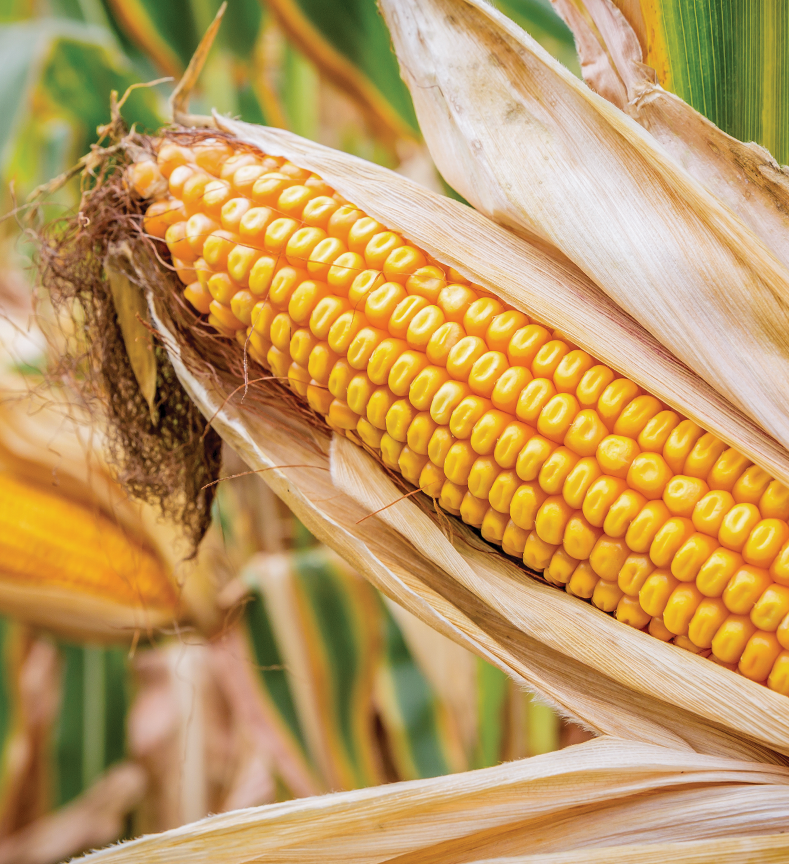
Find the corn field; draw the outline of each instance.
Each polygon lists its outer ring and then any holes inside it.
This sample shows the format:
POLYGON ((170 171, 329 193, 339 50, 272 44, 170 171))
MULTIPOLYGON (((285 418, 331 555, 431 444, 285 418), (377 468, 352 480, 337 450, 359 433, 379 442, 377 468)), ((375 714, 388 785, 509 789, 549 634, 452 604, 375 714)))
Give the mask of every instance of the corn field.
POLYGON ((786 861, 789 802, 789 432, 784 407, 789 381, 789 180, 789 11, 784 0, 750 3, 631 0, 211 0, 6 0, 0 5, 1 207, 0 238, 0 862, 97 861, 360 862, 786 861))

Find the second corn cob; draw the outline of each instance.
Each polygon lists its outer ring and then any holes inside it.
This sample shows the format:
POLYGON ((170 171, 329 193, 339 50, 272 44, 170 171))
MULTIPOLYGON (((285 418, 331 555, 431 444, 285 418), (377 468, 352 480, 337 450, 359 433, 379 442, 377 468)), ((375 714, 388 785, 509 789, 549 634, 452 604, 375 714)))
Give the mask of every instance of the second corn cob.
POLYGON ((789 695, 789 491, 748 459, 546 327, 464 280, 335 194, 320 178, 283 160, 209 141, 189 148, 165 142, 157 161, 137 163, 130 179, 141 196, 166 187, 167 192, 146 211, 145 231, 166 241, 188 300, 223 334, 237 337, 251 356, 284 380, 333 427, 379 453, 382 461, 530 568, 627 623, 711 658, 789 695))

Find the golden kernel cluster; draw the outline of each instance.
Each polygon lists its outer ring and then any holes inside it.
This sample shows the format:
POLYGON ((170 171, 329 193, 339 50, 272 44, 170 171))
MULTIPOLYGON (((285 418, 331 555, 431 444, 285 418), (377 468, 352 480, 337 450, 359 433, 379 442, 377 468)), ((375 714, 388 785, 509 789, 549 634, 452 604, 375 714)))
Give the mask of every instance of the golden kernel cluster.
POLYGON ((439 501, 440 505, 556 585, 626 622, 789 695, 789 490, 735 450, 550 330, 439 264, 335 193, 321 178, 282 159, 234 150, 223 141, 209 140, 189 148, 165 142, 155 162, 134 165, 131 184, 144 196, 165 178, 170 192, 149 206, 143 223, 148 234, 165 241, 189 301, 220 333, 236 337, 252 357, 290 385, 334 429, 378 452, 384 463, 439 501))

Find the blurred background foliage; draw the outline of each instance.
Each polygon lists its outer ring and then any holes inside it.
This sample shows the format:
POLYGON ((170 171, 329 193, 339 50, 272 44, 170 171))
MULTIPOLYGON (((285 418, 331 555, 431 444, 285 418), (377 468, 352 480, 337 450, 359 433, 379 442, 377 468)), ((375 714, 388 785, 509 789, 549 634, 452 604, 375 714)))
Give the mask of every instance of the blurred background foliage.
MULTIPOLYGON (((220 484, 211 528, 200 549, 216 625, 211 638, 192 625, 114 646, 66 641, 21 620, 0 619, 0 861, 51 862, 122 836, 161 830, 216 812, 299 796, 478 768, 564 746, 586 735, 515 687, 502 672, 442 637, 394 605, 310 536, 256 476, 243 476, 220 484)), ((33 304, 28 275, 30 250, 13 211, 35 187, 66 171, 97 139, 97 129, 109 119, 110 91, 181 74, 220 3, 215 0, 0 0, 0 212, 12 214, 0 226, 0 371, 40 392, 48 357, 35 321, 52 313, 33 304)), ((435 189, 445 190, 421 141, 415 115, 374 0, 231 0, 192 106, 281 127, 394 168, 435 189)), ((546 0, 500 0, 497 4, 577 74, 579 70, 571 35, 546 0)), ((165 122, 171 82, 133 90, 123 108, 127 121, 151 132, 165 122)), ((79 197, 76 180, 48 199, 48 217, 73 213, 79 197)), ((224 454, 227 475, 244 472, 230 452, 224 454)), ((53 428, 50 449, 58 448, 58 430, 53 428)))

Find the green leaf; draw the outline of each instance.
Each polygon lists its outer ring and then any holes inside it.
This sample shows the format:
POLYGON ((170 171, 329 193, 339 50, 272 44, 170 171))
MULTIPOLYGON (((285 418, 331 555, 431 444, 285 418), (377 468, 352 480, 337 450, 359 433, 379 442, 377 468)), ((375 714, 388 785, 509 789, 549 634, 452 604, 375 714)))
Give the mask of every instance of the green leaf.
POLYGON ((742 141, 755 141, 767 148, 781 164, 789 163, 789 4, 784 0, 697 0, 693 4, 682 0, 641 0, 647 35, 647 63, 656 70, 660 85, 678 95, 726 132, 742 141))
POLYGON ((504 731, 504 711, 509 690, 509 680, 505 673, 480 658, 477 658, 478 710, 478 719, 479 725, 477 751, 475 755, 473 768, 489 767, 498 764, 502 758, 504 731))

